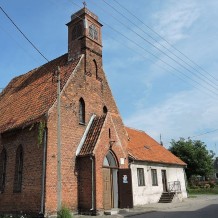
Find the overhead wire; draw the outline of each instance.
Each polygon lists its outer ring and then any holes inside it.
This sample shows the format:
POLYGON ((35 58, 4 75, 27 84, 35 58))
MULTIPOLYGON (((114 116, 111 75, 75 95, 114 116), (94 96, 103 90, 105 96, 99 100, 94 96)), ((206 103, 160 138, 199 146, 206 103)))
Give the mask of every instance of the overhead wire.
MULTIPOLYGON (((133 30, 128 26, 124 23, 122 22, 106 10, 103 8, 99 6, 95 3, 92 4, 94 4, 98 7, 102 9, 100 10, 106 11, 106 13, 110 14, 111 18, 112 17, 120 23, 120 24, 124 26, 139 37, 152 46, 166 56, 176 63, 181 67, 193 74, 194 74, 201 80, 206 83, 211 87, 212 87, 218 91, 218 88, 213 86, 214 85, 212 85, 207 81, 203 79, 197 74, 192 71, 182 64, 175 59, 170 56, 165 52, 163 51, 148 40, 142 36, 134 30, 133 30)), ((199 84, 203 87, 212 92, 216 95, 217 95, 217 93, 207 87, 206 86, 199 83, 197 84, 199 84)), ((148 52, 152 55, 156 57, 158 56, 156 55, 155 55, 151 52, 148 52)), ((163 60, 159 57, 158 58, 159 60, 163 60)))
MULTIPOLYGON (((133 40, 129 38, 125 35, 111 26, 107 23, 101 20, 100 20, 102 23, 110 28, 114 31, 121 35, 129 41, 134 44, 138 47, 142 49, 146 52, 162 62, 163 63, 170 67, 178 72, 180 72, 184 76, 197 84, 216 96, 218 95, 217 93, 203 85, 197 81, 194 80, 189 76, 184 73, 180 70, 175 68, 175 67, 163 60, 158 57, 158 56, 147 50, 133 40)), ((72 0, 68 0, 70 1, 75 5, 80 8, 80 6, 72 0)))
MULTIPOLYGON (((35 50, 45 59, 48 64, 49 62, 49 61, 42 53, 31 41, 26 35, 18 26, 12 19, 4 9, 0 6, 0 9, 13 25, 21 34, 28 42, 34 49, 35 50)), ((29 85, 31 84, 27 85, 33 88, 29 90, 29 92, 35 90, 33 89, 37 89, 38 85, 29 85)), ((51 77, 48 78, 48 80, 46 81, 41 83, 41 84, 44 83, 51 83, 47 81, 53 77, 52 73, 51 76, 51 77)), ((27 86, 19 86, 15 87, 11 86, 10 88, 22 88, 27 86)), ((5 106, 9 106, 10 104, 10 103, 6 105, 0 108, 1 111, 5 106)), ((44 67, 46 71, 47 69, 48 68, 44 65, 41 66, 43 69, 44 67)), ((27 93, 24 93, 21 97, 25 95, 27 93)), ((49 96, 46 97, 49 98, 49 96)))
POLYGON ((49 61, 42 53, 29 39, 24 33, 16 24, 6 12, 0 5, 1 12, 2 11, 5 15, 11 22, 15 27, 23 36, 31 45, 48 63, 49 61))
MULTIPOLYGON (((150 34, 145 31, 140 27, 136 24, 130 19, 109 3, 105 0, 102 0, 102 1, 115 11, 127 20, 128 20, 128 22, 133 24, 135 26, 141 31, 145 34, 151 39, 159 45, 165 49, 185 64, 201 75, 203 77, 207 79, 212 85, 218 86, 218 84, 214 83, 214 80, 212 80, 206 76, 206 75, 202 73, 194 67, 188 63, 176 54, 171 51, 168 47, 162 44, 157 40, 150 34)), ((160 51, 160 49, 151 42, 148 43, 150 44, 154 47, 160 51)), ((166 55, 165 51, 164 54, 166 55)), ((218 87, 215 87, 215 88, 216 89, 218 87)))
POLYGON ((168 45, 183 56, 184 57, 193 64, 195 65, 201 70, 208 74, 209 76, 217 81, 218 81, 218 79, 211 74, 203 68, 198 64, 191 59, 184 53, 182 52, 178 49, 172 44, 156 31, 150 27, 150 26, 146 24, 134 14, 120 3, 116 0, 112 0, 115 2, 123 9, 126 11, 137 20, 142 24, 148 29, 156 35, 161 39, 168 45))

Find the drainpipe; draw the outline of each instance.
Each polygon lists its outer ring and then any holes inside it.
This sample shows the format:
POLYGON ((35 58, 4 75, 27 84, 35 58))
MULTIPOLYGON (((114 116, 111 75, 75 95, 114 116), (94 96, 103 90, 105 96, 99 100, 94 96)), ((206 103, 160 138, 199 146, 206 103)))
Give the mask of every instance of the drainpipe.
POLYGON ((89 210, 93 211, 94 209, 94 161, 93 156, 90 156, 90 160, 92 161, 92 177, 91 175, 92 179, 92 208, 89 210))
POLYGON ((42 184, 41 197, 41 209, 39 215, 39 217, 44 217, 44 211, 45 195, 45 180, 46 172, 45 174, 46 170, 46 158, 47 142, 47 129, 44 129, 44 134, 43 149, 43 160, 42 175, 42 182, 41 180, 42 184))

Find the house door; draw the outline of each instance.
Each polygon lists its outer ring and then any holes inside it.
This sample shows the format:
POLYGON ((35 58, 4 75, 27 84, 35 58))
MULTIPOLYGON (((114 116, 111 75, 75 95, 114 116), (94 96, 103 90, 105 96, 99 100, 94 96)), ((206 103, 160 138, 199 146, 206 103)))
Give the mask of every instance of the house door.
POLYGON ((103 208, 106 210, 108 210, 112 208, 118 208, 118 183, 117 179, 118 165, 115 157, 111 150, 110 150, 104 159, 103 168, 103 208))
POLYGON ((119 207, 122 208, 133 208, 133 203, 132 186, 131 169, 119 169, 118 173, 119 193, 119 207))
POLYGON ((103 168, 103 199, 104 209, 106 210, 111 209, 112 205, 110 204, 112 203, 111 200, 111 173, 109 168, 103 168))
POLYGON ((162 180, 163 188, 163 192, 167 192, 168 188, 167 190, 167 181, 166 170, 161 170, 162 174, 162 180))

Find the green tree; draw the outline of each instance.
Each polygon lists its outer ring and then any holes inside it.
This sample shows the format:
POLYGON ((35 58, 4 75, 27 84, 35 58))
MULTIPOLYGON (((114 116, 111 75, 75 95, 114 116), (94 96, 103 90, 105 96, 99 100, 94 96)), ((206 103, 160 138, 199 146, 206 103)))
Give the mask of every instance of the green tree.
POLYGON ((211 175, 213 171, 213 159, 214 155, 213 151, 208 151, 206 146, 204 142, 197 140, 192 140, 190 139, 186 140, 182 138, 179 138, 181 139, 177 141, 173 140, 171 141, 171 145, 169 149, 173 154, 177 156, 187 164, 186 173, 188 179, 193 175, 198 175, 207 177, 211 175))

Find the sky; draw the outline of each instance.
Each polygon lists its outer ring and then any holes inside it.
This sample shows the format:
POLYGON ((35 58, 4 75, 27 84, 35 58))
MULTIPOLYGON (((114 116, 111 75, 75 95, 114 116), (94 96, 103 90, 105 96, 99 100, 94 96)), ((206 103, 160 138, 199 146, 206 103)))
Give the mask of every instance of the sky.
MULTIPOLYGON (((179 140, 180 137, 203 141, 207 146, 208 150, 213 150, 218 156, 218 45, 217 41, 218 35, 218 0, 185 0, 181 1, 173 0, 97 0, 86 0, 87 7, 99 17, 99 21, 103 24, 102 32, 103 46, 103 66, 117 104, 125 125, 144 131, 159 142, 161 137, 164 146, 168 148, 172 139, 179 140)), ((60 1, 52 0, 21 0, 17 1, 7 0, 0 0, 0 5, 28 38, 41 52, 49 61, 67 52, 67 28, 65 24, 69 22, 71 15, 83 7, 82 0, 64 0, 60 1)), ((0 9, 0 88, 4 88, 9 83, 11 79, 47 62, 26 40, 15 28, 0 9)))

